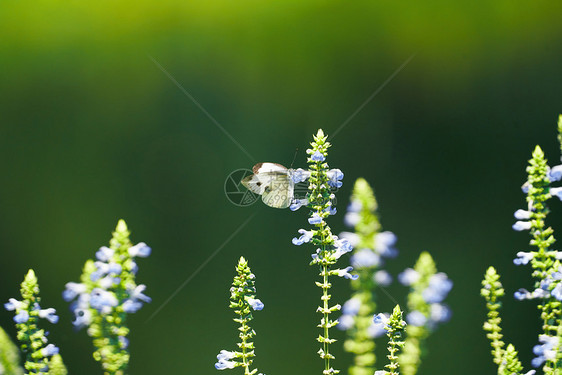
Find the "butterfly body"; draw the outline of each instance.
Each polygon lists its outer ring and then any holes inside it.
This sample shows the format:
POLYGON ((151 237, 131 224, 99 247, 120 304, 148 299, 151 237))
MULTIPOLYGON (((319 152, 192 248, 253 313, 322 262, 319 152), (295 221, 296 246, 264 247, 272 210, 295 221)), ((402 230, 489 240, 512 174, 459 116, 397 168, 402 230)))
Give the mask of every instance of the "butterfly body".
POLYGON ((251 191, 262 196, 262 201, 268 206, 276 208, 286 208, 290 206, 293 199, 294 189, 294 183, 291 177, 293 170, 276 163, 265 162, 254 165, 253 170, 253 175, 245 177, 241 182, 247 188, 251 191))

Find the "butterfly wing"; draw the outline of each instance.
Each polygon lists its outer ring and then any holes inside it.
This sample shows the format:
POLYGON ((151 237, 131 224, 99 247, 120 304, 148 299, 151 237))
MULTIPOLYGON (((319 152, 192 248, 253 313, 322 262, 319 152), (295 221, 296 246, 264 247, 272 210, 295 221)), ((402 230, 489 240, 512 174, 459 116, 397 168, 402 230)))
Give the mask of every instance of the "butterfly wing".
POLYGON ((276 208, 285 208, 289 207, 293 198, 294 184, 288 173, 271 173, 272 177, 269 184, 265 186, 265 190, 262 196, 262 201, 268 206, 276 208))
POLYGON ((289 207, 293 198, 294 184, 290 176, 290 170, 279 164, 266 162, 257 164, 253 168, 254 174, 246 177, 241 181, 243 185, 254 193, 262 195, 262 199, 265 204, 271 207, 278 208, 285 208, 289 207))

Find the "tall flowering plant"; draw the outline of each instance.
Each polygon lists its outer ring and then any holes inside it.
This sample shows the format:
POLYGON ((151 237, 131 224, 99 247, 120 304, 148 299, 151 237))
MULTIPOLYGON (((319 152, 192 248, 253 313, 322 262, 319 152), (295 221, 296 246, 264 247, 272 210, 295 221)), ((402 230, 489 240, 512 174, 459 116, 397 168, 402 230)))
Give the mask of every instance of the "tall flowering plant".
MULTIPOLYGON (((7 310, 15 312, 14 320, 18 332, 17 337, 20 343, 21 349, 25 356, 24 366, 26 374, 43 372, 55 375, 62 375, 66 374, 66 369, 59 354, 59 348, 52 343, 48 343, 47 332, 39 326, 40 319, 44 319, 54 324, 58 322, 59 318, 53 308, 42 309, 40 305, 41 300, 40 298, 38 281, 33 270, 30 269, 26 275, 21 285, 21 300, 10 298, 8 303, 4 305, 7 310)), ((20 372, 16 364, 10 361, 8 365, 13 368, 14 373, 20 372)))
MULTIPOLYGON (((330 352, 330 347, 336 340, 330 336, 330 329, 338 324, 338 320, 330 318, 332 313, 341 309, 341 304, 330 304, 331 296, 329 292, 331 286, 330 277, 335 276, 351 279, 356 279, 358 275, 351 275, 352 267, 340 268, 335 267, 338 260, 342 255, 351 251, 352 247, 348 240, 339 238, 333 234, 326 220, 331 215, 336 214, 334 189, 342 186, 343 173, 338 169, 330 169, 326 161, 330 144, 322 130, 318 130, 311 143, 311 148, 307 149, 309 169, 306 173, 309 177, 308 191, 304 205, 310 209, 308 223, 314 226, 311 230, 299 229, 300 236, 293 238, 292 243, 299 246, 305 243, 311 243, 316 249, 312 256, 311 264, 319 267, 320 280, 315 283, 322 291, 321 302, 317 310, 322 316, 318 327, 322 329, 316 341, 321 342, 321 347, 318 351, 320 358, 324 360, 324 375, 336 374, 340 371, 333 368, 331 362, 336 357, 330 352)), ((298 207, 292 206, 293 211, 298 207)))
POLYGON ((256 333, 249 324, 253 318, 252 311, 259 311, 263 309, 264 305, 260 300, 256 298, 255 276, 251 271, 246 260, 241 256, 236 268, 237 273, 230 289, 230 303, 229 307, 234 310, 236 316, 233 320, 241 326, 238 328, 240 341, 237 345, 239 350, 233 351, 221 350, 217 356, 217 361, 214 367, 219 370, 230 369, 241 367, 244 369, 244 375, 253 375, 258 372, 257 368, 251 369, 255 355, 255 347, 252 340, 256 333))
POLYGON ((80 283, 70 282, 66 284, 66 289, 63 293, 63 298, 71 303, 71 308, 75 317, 73 324, 78 328, 88 327, 87 334, 92 337, 95 349, 94 358, 101 363, 105 375, 124 375, 129 361, 127 315, 136 312, 142 307, 144 302, 150 302, 150 298, 144 294, 145 285, 136 283, 136 276, 138 269, 135 258, 148 256, 152 250, 144 243, 132 244, 129 238, 130 233, 125 222, 121 219, 118 224, 108 247, 103 246, 96 253, 96 261, 88 260, 85 264, 80 283))
MULTIPOLYGON (((562 165, 550 167, 541 148, 537 146, 533 152, 527 168, 527 180, 521 188, 526 195, 526 207, 516 211, 514 215, 517 220, 513 226, 515 231, 529 231, 531 251, 519 251, 514 261, 514 265, 530 265, 535 282, 532 291, 522 288, 514 293, 516 300, 538 300, 538 306, 543 324, 538 339, 538 344, 532 349, 535 356, 531 363, 534 368, 541 368, 545 374, 562 374, 562 355, 560 351, 562 332, 561 318, 562 310, 562 252, 551 248, 555 241, 554 230, 545 222, 550 212, 546 202, 553 197, 562 198, 562 187, 551 186, 562 179, 562 165)), ((485 298, 488 311, 488 317, 483 327, 491 343, 493 360, 498 367, 498 374, 519 374, 524 370, 513 344, 505 345, 500 324, 501 320, 499 311, 501 307, 500 298, 505 294, 498 272, 491 266, 487 271, 482 284, 481 295, 485 298)), ((562 142, 562 115, 558 122, 558 139, 562 142)), ((530 370, 525 374, 534 374, 536 370, 530 370)))
POLYGON ((375 347, 375 338, 383 335, 385 331, 378 325, 373 322, 373 315, 377 309, 375 289, 381 286, 388 286, 392 280, 390 274, 382 268, 384 264, 384 258, 395 257, 398 253, 394 246, 396 242, 396 237, 393 233, 388 231, 382 232, 377 210, 377 203, 372 189, 365 179, 359 178, 355 182, 349 206, 345 218, 345 223, 354 229, 354 232, 341 232, 340 236, 348 240, 355 249, 349 259, 359 278, 349 281, 352 290, 351 298, 344 303, 342 309, 342 314, 339 320, 338 328, 346 331, 347 335, 344 345, 344 349, 353 354, 353 364, 348 370, 349 375, 372 375, 376 359, 374 351, 375 347))

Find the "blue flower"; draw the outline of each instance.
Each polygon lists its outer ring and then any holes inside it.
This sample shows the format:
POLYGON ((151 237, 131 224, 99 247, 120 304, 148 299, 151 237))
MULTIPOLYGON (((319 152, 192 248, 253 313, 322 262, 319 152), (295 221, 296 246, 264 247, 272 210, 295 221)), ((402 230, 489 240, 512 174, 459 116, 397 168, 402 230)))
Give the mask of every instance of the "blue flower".
POLYGON ((104 263, 106 262, 97 261, 93 264, 97 267, 97 270, 91 273, 90 278, 92 281, 96 281, 101 278, 108 274, 119 275, 122 271, 122 266, 114 262, 104 263))
POLYGON ((64 300, 68 302, 72 300, 77 296, 81 294, 86 292, 87 288, 85 284, 72 282, 68 282, 65 286, 65 290, 62 295, 64 300))
POLYGON ((533 352, 537 357, 532 360, 533 367, 538 367, 546 361, 556 361, 557 352, 559 341, 558 337, 554 337, 545 335, 539 335, 539 342, 543 344, 534 345, 533 352))
POLYGON ((560 301, 562 301, 562 283, 558 283, 555 287, 551 292, 551 295, 555 298, 560 301))
POLYGON ((549 192, 552 196, 556 196, 557 197, 561 200, 562 200, 562 187, 556 187, 554 188, 550 188, 549 192))
POLYGON ((298 232, 302 235, 298 238, 296 238, 296 237, 292 239, 292 243, 295 245, 303 245, 301 244, 310 242, 314 234, 314 231, 307 231, 303 229, 299 229, 298 232))
POLYGON ((380 328, 385 329, 383 330, 388 331, 389 327, 387 325, 389 321, 389 314, 380 313, 375 315, 373 319, 373 323, 380 328))
POLYGON ((383 270, 378 270, 373 276, 373 281, 379 285, 385 286, 389 286, 392 282, 392 277, 387 271, 383 270))
POLYGON ((264 307, 264 305, 261 300, 252 298, 247 298, 247 301, 250 305, 254 311, 259 311, 263 309, 264 307))
POLYGON ((344 315, 348 315, 353 316, 357 315, 361 306, 361 301, 357 298, 352 298, 345 302, 342 308, 342 312, 344 315))
POLYGON ((118 336, 118 340, 121 348, 123 349, 127 349, 129 345, 129 340, 124 336, 118 336))
POLYGON ((531 213, 532 212, 520 209, 519 209, 514 213, 514 217, 519 220, 527 220, 531 218, 531 213))
POLYGON ((398 275, 398 278, 399 282, 405 286, 409 286, 415 284, 413 283, 417 282, 420 276, 418 272, 411 268, 408 268, 398 275))
POLYGON ((422 313, 419 311, 415 310, 411 312, 406 316, 406 322, 411 325, 419 327, 424 326, 427 322, 427 317, 422 313))
POLYGON ((452 314, 450 308, 443 304, 438 303, 434 303, 430 305, 430 320, 436 323, 442 323, 446 322, 450 319, 452 314))
POLYGON ((328 185, 335 188, 339 188, 344 184, 340 181, 343 179, 344 175, 341 171, 340 169, 332 169, 327 172, 328 181, 328 185))
POLYGON ((560 181, 562 178, 562 165, 557 165, 548 170, 547 175, 550 182, 560 181))
POLYGON ((41 353, 44 357, 48 357, 59 353, 59 348, 52 344, 48 344, 47 346, 41 349, 41 353))
POLYGON ((38 304, 35 309, 35 310, 39 310, 38 313, 39 317, 42 318, 46 319, 51 323, 55 324, 58 322, 59 318, 56 314, 56 310, 54 308, 40 309, 38 304))
POLYGON ((385 334, 387 332, 386 331, 383 326, 376 324, 373 322, 367 329, 367 333, 366 333, 369 338, 376 338, 381 336, 385 334))
POLYGON ((15 323, 20 324, 22 324, 28 321, 29 319, 29 315, 28 311, 24 310, 23 310, 16 314, 13 319, 15 323))
POLYGON ((9 298, 9 302, 4 304, 5 309, 8 311, 13 311, 17 309, 25 308, 26 307, 26 303, 19 301, 13 298, 9 298))
POLYGON ((137 257, 135 256, 142 257, 147 257, 149 256, 151 252, 151 248, 144 243, 145 242, 141 242, 133 246, 128 249, 129 255, 132 257, 137 257))
POLYGON ((350 232, 342 232, 339 234, 339 238, 344 239, 348 241, 352 247, 354 247, 358 245, 360 241, 360 238, 358 234, 350 232))
POLYGON ((355 227, 359 222, 361 218, 360 214, 357 212, 352 211, 348 211, 345 215, 344 218, 344 222, 347 226, 351 227, 355 227))
POLYGON ((337 208, 331 205, 330 205, 323 211, 326 212, 330 215, 335 215, 337 212, 337 208))
POLYGON ((104 262, 108 262, 113 256, 115 252, 116 251, 112 249, 105 246, 102 246, 96 253, 96 258, 100 261, 104 262))
POLYGON ((334 239, 334 243, 335 251, 333 255, 335 259, 339 259, 342 255, 352 251, 353 250, 353 246, 351 244, 348 240, 344 238, 340 239, 336 236, 334 234, 333 239, 334 239))
POLYGON ((341 330, 347 330, 354 326, 354 319, 352 315, 343 314, 338 320, 338 323, 337 328, 341 330))
POLYGON ((377 234, 374 239, 374 250, 382 256, 392 258, 398 255, 398 251, 394 247, 397 241, 397 238, 395 234, 389 231, 385 231, 377 234))
POLYGON ((292 180, 295 184, 306 181, 310 176, 310 172, 300 168, 293 170, 290 174, 290 176, 292 180))
POLYGON ((530 252, 518 252, 517 254, 517 258, 514 259, 513 262, 516 265, 525 265, 529 263, 529 261, 533 259, 534 257, 534 253, 530 252))
POLYGON ((235 358, 235 353, 230 351, 222 350, 221 350, 219 354, 217 356, 218 361, 215 365, 216 370, 231 369, 235 367, 240 363, 233 361, 229 361, 234 358, 235 358))
POLYGON ((308 199, 304 198, 305 199, 294 199, 289 207, 291 211, 295 211, 304 206, 308 205, 309 202, 308 199))
POLYGON ((321 162, 325 161, 325 157, 320 151, 316 151, 311 155, 311 159, 312 161, 321 162))
POLYGON ((422 292, 422 296, 427 303, 437 303, 443 301, 443 300, 452 288, 453 284, 451 280, 447 276, 445 273, 441 272, 431 276, 429 280, 429 284, 427 288, 422 292))
POLYGON ((519 231, 527 230, 531 229, 531 222, 527 221, 517 221, 512 227, 514 230, 519 231))
POLYGON ((323 222, 323 218, 320 216, 318 212, 314 212, 312 216, 308 219, 308 222, 312 225, 317 225, 322 223, 323 222))
POLYGON ((98 311, 103 314, 107 314, 111 312, 112 308, 118 306, 118 301, 116 297, 113 292, 106 291, 100 288, 94 288, 91 293, 90 298, 90 306, 98 311))
POLYGON ((360 276, 358 275, 353 275, 349 272, 353 270, 353 267, 349 266, 344 269, 340 269, 334 270, 334 274, 340 277, 345 277, 343 278, 355 280, 360 276))
POLYGON ((365 268, 376 267, 381 263, 381 259, 379 255, 375 253, 369 249, 365 248, 354 252, 350 258, 350 262, 353 267, 358 268, 365 268))
POLYGON ((523 288, 520 288, 519 290, 514 293, 514 298, 518 300, 531 299, 532 299, 532 295, 530 292, 523 288))

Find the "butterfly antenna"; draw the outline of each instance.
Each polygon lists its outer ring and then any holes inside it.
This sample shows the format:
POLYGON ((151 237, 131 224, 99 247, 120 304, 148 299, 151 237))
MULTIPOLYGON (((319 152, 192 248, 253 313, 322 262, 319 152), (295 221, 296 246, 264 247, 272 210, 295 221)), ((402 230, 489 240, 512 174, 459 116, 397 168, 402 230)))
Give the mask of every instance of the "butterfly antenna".
POLYGON ((297 147, 292 161, 290 166, 289 169, 292 169, 294 163, 296 159, 297 153, 298 155, 298 149, 299 151, 298 147, 297 147))

